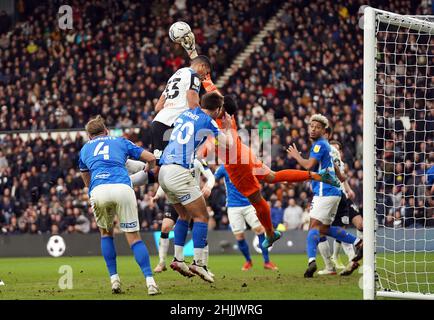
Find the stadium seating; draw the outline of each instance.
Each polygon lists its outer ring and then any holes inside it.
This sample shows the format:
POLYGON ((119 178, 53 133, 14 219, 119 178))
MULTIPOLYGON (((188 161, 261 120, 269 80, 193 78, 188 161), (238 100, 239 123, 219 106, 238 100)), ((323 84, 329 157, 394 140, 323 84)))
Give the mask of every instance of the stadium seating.
MULTIPOLYGON (((59 138, 54 132, 47 140, 38 137, 25 140, 11 131, 39 131, 57 129, 82 128, 90 117, 101 114, 109 126, 119 128, 140 127, 139 134, 129 137, 145 147, 149 147, 149 124, 154 115, 153 107, 173 71, 187 62, 182 48, 170 42, 167 33, 170 23, 182 19, 192 25, 200 52, 209 55, 213 64, 213 79, 223 71, 277 10, 284 1, 258 0, 224 2, 215 0, 188 1, 189 13, 169 1, 130 1, 130 7, 125 7, 118 1, 102 1, 102 6, 86 1, 76 1, 82 5, 74 8, 74 30, 59 31, 45 18, 58 9, 48 3, 26 13, 10 32, 0 35, 0 132, 7 133, 0 136, 0 233, 93 232, 97 230, 77 168, 77 153, 83 142, 83 137, 74 133, 68 138, 59 138)), ((265 42, 230 79, 222 91, 239 96, 238 122, 242 128, 272 128, 272 146, 269 158, 273 169, 298 168, 297 164, 286 156, 285 147, 294 142, 305 154, 309 150, 306 116, 318 112, 328 115, 334 128, 333 139, 345 142, 344 159, 349 168, 349 182, 356 194, 356 203, 362 205, 362 34, 358 27, 358 9, 363 1, 320 1, 310 4, 306 1, 297 0, 290 3, 276 31, 266 37, 265 42)), ((310 190, 308 184, 270 186, 265 184, 264 192, 273 207, 278 201, 285 209, 292 198, 307 212, 310 190)), ((155 208, 149 202, 155 186, 136 189, 143 230, 159 230, 165 203, 161 200, 155 208)), ((212 227, 228 229, 224 208, 224 186, 219 182, 212 192, 209 202, 213 217, 212 227)), ((409 200, 397 185, 395 198, 386 200, 397 204, 398 210, 379 213, 381 218, 392 222, 402 217, 401 211, 409 200)), ((409 1, 401 1, 397 4, 382 8, 397 12, 408 10, 409 1)))

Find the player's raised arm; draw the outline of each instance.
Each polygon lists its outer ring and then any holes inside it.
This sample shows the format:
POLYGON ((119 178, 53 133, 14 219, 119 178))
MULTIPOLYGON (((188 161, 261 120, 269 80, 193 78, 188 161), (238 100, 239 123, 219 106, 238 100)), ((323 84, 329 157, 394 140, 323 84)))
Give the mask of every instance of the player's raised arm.
POLYGON ((294 145, 288 147, 287 152, 290 156, 296 160, 301 166, 307 170, 313 170, 318 164, 318 160, 313 157, 306 159, 302 157, 295 144, 292 144, 294 145))
POLYGON ((166 101, 166 97, 165 97, 164 93, 162 93, 155 107, 155 112, 157 113, 162 109, 163 109, 165 101, 166 101))
POLYGON ((148 169, 151 169, 155 167, 156 163, 156 157, 151 153, 145 150, 143 150, 140 156, 140 160, 143 161, 147 162, 148 166, 148 169))

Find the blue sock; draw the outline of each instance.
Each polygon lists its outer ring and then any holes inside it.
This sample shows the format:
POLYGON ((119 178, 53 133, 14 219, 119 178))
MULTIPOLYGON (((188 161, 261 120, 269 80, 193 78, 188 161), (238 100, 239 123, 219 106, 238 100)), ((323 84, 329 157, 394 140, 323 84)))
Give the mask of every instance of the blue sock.
POLYGON ((236 241, 238 242, 238 247, 240 251, 241 251, 245 258, 247 262, 251 261, 251 259, 249 251, 249 247, 245 239, 244 239, 236 241))
MULTIPOLYGON (((207 244, 207 240, 208 224, 203 222, 194 222, 193 225, 192 234, 193 244, 194 248, 200 248, 200 249, 204 248, 207 244)), ((188 225, 187 223, 187 227, 188 229, 188 225)))
POLYGON ((308 231, 307 240, 307 252, 309 260, 311 260, 316 259, 317 249, 318 244, 320 241, 320 235, 319 230, 315 229, 312 229, 308 231))
POLYGON ((262 243, 265 239, 265 235, 264 234, 260 234, 258 235, 259 241, 259 245, 261 249, 263 257, 265 263, 268 263, 270 261, 269 258, 269 252, 267 248, 264 248, 262 247, 262 243))
POLYGON ((150 264, 150 260, 149 256, 148 251, 143 241, 139 240, 132 245, 131 248, 134 254, 135 259, 143 273, 145 277, 152 277, 152 272, 150 264))
POLYGON ((174 230, 174 244, 180 246, 184 246, 185 244, 186 239, 188 231, 188 225, 189 225, 188 221, 178 219, 175 225, 174 230))
POLYGON ((110 276, 117 274, 116 252, 114 244, 114 240, 113 237, 105 236, 101 238, 101 248, 102 254, 105 260, 107 268, 109 272, 110 276))
POLYGON ((347 232, 341 227, 330 226, 328 234, 329 235, 342 242, 347 243, 353 244, 355 242, 356 238, 356 237, 351 234, 347 232))

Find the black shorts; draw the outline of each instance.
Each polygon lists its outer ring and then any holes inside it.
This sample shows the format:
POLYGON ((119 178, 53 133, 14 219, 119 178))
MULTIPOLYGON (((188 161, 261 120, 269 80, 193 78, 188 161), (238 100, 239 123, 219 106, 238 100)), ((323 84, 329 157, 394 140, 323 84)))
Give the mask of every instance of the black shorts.
POLYGON ((335 218, 332 224, 332 226, 341 226, 339 227, 347 226, 351 224, 352 220, 355 216, 360 215, 359 209, 355 203, 344 195, 342 195, 335 218))
POLYGON ((151 135, 152 135, 151 139, 152 147, 154 154, 158 161, 160 158, 162 153, 167 145, 169 141, 170 135, 173 128, 174 127, 168 126, 158 121, 153 121, 151 124, 151 135))
MULTIPOLYGON (((173 205, 169 204, 167 204, 165 208, 164 219, 168 218, 174 221, 174 223, 176 223, 179 216, 173 205)), ((190 230, 194 229, 193 228, 193 223, 194 223, 193 219, 191 219, 189 225, 190 230)))
POLYGON ((164 219, 167 218, 168 218, 172 220, 176 223, 176 222, 178 218, 178 214, 173 205, 168 204, 165 206, 164 219))

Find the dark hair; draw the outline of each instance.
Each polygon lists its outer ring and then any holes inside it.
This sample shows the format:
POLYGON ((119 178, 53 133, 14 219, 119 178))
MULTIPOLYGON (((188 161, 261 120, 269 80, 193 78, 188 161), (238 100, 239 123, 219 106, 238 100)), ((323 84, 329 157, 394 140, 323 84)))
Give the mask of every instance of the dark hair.
POLYGON ((236 95, 225 95, 224 98, 224 102, 223 106, 224 106, 226 112, 230 115, 234 115, 236 112, 238 108, 237 102, 235 96, 236 95))
POLYGON ((223 100, 224 102, 223 96, 218 93, 214 91, 213 92, 207 93, 202 96, 201 101, 201 106, 202 108, 207 110, 214 111, 223 106, 223 100))
POLYGON ((328 143, 331 145, 338 145, 340 150, 343 150, 343 146, 342 145, 339 141, 335 140, 333 140, 328 143))
POLYGON ((211 68, 211 63, 208 57, 204 55, 198 55, 197 57, 191 60, 191 65, 195 64, 196 63, 200 63, 205 64, 210 70, 211 68))
POLYGON ((326 134, 331 135, 332 133, 332 129, 329 125, 328 128, 327 126, 325 130, 326 134))

